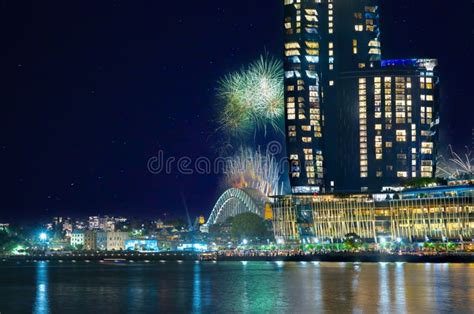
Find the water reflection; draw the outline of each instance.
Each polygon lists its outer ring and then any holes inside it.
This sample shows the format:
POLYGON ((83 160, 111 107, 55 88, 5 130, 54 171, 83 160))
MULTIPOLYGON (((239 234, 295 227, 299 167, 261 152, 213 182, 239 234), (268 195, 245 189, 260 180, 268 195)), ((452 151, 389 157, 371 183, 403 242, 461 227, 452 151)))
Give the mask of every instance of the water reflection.
POLYGON ((379 263, 378 275, 379 289, 379 310, 383 313, 389 313, 390 311, 390 303, 391 301, 390 296, 389 277, 388 279, 389 274, 388 270, 387 263, 379 263))
POLYGON ((36 269, 36 299, 34 304, 34 308, 33 312, 36 314, 44 314, 50 312, 49 306, 48 287, 48 267, 47 263, 43 262, 38 262, 36 269))
POLYGON ((258 263, 252 262, 220 263, 169 262, 159 263, 116 265, 105 265, 90 263, 63 264, 39 263, 26 265, 0 266, 0 313, 18 312, 49 313, 142 312, 164 312, 168 313, 187 312, 199 313, 216 312, 274 312, 297 313, 331 312, 344 313, 350 312, 363 313, 410 313, 441 312, 474 313, 474 265, 379 263, 368 264, 360 263, 258 263))
MULTIPOLYGON (((130 272, 123 275, 128 275, 123 279, 126 279, 127 285, 126 283, 127 297, 127 307, 129 311, 131 310, 138 311, 143 309, 146 302, 145 287, 148 286, 143 273, 130 272)), ((115 267, 114 265, 110 267, 115 267)))
POLYGON ((195 263, 194 267, 193 290, 193 312, 201 312, 201 303, 202 299, 201 294, 201 270, 200 265, 199 263, 195 263))
POLYGON ((404 272, 404 263, 396 263, 395 268, 395 272, 394 276, 395 280, 395 299, 397 306, 397 312, 404 313, 408 312, 407 311, 406 304, 406 293, 405 289, 404 272))
POLYGON ((314 304, 315 308, 322 312, 324 312, 324 305, 322 301, 321 294, 322 296, 321 277, 321 272, 320 274, 321 269, 319 263, 320 262, 315 262, 313 267, 314 267, 312 272, 314 275, 312 280, 314 289, 312 293, 314 296, 314 304))

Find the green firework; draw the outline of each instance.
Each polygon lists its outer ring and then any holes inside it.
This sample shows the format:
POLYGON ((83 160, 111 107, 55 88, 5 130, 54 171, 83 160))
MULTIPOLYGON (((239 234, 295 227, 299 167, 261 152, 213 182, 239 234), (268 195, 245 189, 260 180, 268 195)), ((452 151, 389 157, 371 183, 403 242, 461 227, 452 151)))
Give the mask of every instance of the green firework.
POLYGON ((217 95, 219 99, 219 114, 218 119, 219 127, 232 136, 241 136, 263 128, 265 131, 267 126, 271 126, 276 130, 281 131, 279 127, 284 115, 283 67, 281 61, 267 56, 261 56, 260 59, 239 71, 227 75, 222 79, 218 83, 217 95))

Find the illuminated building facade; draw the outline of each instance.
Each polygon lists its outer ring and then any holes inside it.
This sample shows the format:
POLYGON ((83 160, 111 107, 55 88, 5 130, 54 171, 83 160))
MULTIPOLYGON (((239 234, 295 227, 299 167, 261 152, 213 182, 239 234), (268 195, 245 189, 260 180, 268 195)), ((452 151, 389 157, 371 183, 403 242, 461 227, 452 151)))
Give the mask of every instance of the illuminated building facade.
POLYGON ((290 179, 293 193, 306 193, 319 192, 324 183, 323 159, 322 150, 322 122, 320 80, 321 75, 320 60, 321 37, 319 17, 322 5, 316 1, 298 0, 285 0, 285 20, 284 24, 285 32, 285 92, 287 151, 290 162, 290 179))
POLYGON ((128 240, 128 232, 112 231, 105 231, 89 230, 84 231, 84 249, 89 250, 117 251, 125 249, 125 241, 128 240))
POLYGON ((272 206, 275 238, 288 241, 312 242, 343 239, 347 233, 355 233, 365 239, 377 242, 379 237, 402 238, 411 241, 430 239, 472 239, 474 235, 473 186, 428 189, 375 195, 388 188, 395 189, 410 179, 433 178, 435 174, 439 118, 439 79, 435 69, 438 62, 434 59, 382 60, 378 0, 284 0, 285 58, 285 92, 287 151, 290 163, 289 172, 293 195, 276 197, 272 206))
POLYGON ((348 194, 344 196, 329 194, 316 196, 304 195, 293 195, 277 197, 273 205, 273 226, 276 239, 280 241, 310 243, 316 243, 326 241, 341 241, 349 234, 356 234, 365 241, 377 243, 381 238, 393 241, 399 239, 410 242, 423 242, 428 240, 441 241, 455 240, 470 241, 474 238, 474 186, 470 186, 441 187, 413 190, 408 190, 395 193, 363 194, 348 194))
POLYGON ((401 60, 383 60, 380 64, 370 69, 341 73, 340 90, 337 113, 341 117, 339 130, 337 132, 336 149, 339 167, 333 172, 336 190, 349 192, 366 191, 379 191, 384 187, 400 184, 408 180, 420 178, 433 178, 435 174, 439 118, 439 79, 435 70, 438 61, 432 59, 405 59, 401 60))
POLYGON ((159 251, 158 244, 157 240, 149 239, 128 239, 130 240, 125 240, 125 250, 129 251, 150 252, 155 252, 159 251))
MULTIPOLYGON (((323 155, 325 160, 325 192, 341 191, 344 187, 339 184, 338 174, 347 161, 341 159, 340 142, 344 143, 357 141, 357 137, 342 137, 346 134, 341 134, 342 129, 350 120, 340 110, 347 105, 341 97, 343 93, 341 89, 343 77, 343 73, 361 71, 375 67, 380 63, 382 51, 380 39, 379 12, 378 0, 357 0, 353 1, 335 0, 328 3, 327 14, 327 46, 326 57, 322 59, 322 75, 326 78, 322 90, 324 121, 324 151, 323 155)), ((359 163, 355 160, 350 160, 351 163, 359 163)))
POLYGON ((379 0, 284 0, 285 16, 285 90, 287 151, 290 163, 289 174, 293 194, 309 194, 317 192, 341 192, 380 191, 383 187, 400 185, 409 179, 420 178, 432 178, 435 172, 439 117, 438 76, 434 70, 438 62, 433 59, 382 60, 382 50, 380 38, 379 0))
POLYGON ((97 233, 94 231, 90 230, 86 230, 84 233, 84 249, 87 250, 96 250, 97 248, 97 233))
POLYGON ((106 245, 107 251, 117 251, 124 250, 125 248, 125 243, 129 238, 128 232, 117 231, 113 231, 111 232, 106 232, 106 245))
POLYGON ((336 141, 338 123, 337 116, 337 88, 341 72, 368 67, 381 59, 381 50, 379 38, 379 18, 377 0, 355 0, 351 1, 325 0, 284 0, 285 16, 284 26, 285 32, 285 89, 287 152, 290 160, 289 174, 293 193, 311 193, 323 191, 329 184, 325 174, 331 174, 337 167, 336 151, 332 147, 336 141))
POLYGON ((71 246, 75 247, 75 248, 84 246, 85 239, 85 235, 83 231, 77 230, 75 230, 71 235, 70 242, 71 246))

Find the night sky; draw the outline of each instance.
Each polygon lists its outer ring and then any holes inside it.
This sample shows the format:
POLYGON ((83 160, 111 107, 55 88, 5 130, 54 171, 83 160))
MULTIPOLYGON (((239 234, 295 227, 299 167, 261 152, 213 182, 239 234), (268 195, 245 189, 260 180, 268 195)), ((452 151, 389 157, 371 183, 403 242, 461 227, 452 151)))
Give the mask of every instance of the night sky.
MULTIPOLYGON (((0 18, 3 44, 0 73, 1 80, 0 187, 0 220, 35 219, 60 215, 85 216, 95 214, 119 214, 154 218, 165 213, 177 216, 184 214, 181 194, 185 197, 192 214, 208 214, 222 190, 217 175, 149 174, 146 161, 162 149, 164 156, 215 157, 217 135, 214 122, 215 82, 223 75, 253 60, 266 51, 281 58, 283 38, 282 26, 283 0, 201 1, 34 1, 2 0, 0 4, 0 18)), ((428 0, 384 0, 381 8, 383 58, 430 57, 439 58, 442 83, 442 147, 450 143, 458 147, 472 143, 473 116, 472 89, 472 4, 467 0, 449 2, 428 0)))

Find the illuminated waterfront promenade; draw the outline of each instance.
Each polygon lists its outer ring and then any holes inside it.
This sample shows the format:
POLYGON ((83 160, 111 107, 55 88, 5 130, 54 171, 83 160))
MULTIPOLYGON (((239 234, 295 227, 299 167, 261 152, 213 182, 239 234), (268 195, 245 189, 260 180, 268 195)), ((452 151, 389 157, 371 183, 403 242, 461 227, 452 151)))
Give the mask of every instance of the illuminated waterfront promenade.
POLYGON ((242 261, 258 261, 262 262, 279 261, 295 262, 300 261, 343 262, 398 262, 421 263, 474 263, 474 253, 454 251, 450 252, 411 251, 399 252, 377 251, 360 251, 313 250, 305 251, 299 249, 283 250, 259 250, 250 249, 246 250, 227 250, 198 253, 190 252, 133 253, 127 252, 103 253, 81 253, 41 254, 25 256, 5 256, 0 259, 0 263, 7 264, 11 262, 23 263, 33 263, 44 261, 55 263, 109 263, 113 264, 141 262, 152 263, 164 262, 209 261, 215 262, 242 261))

